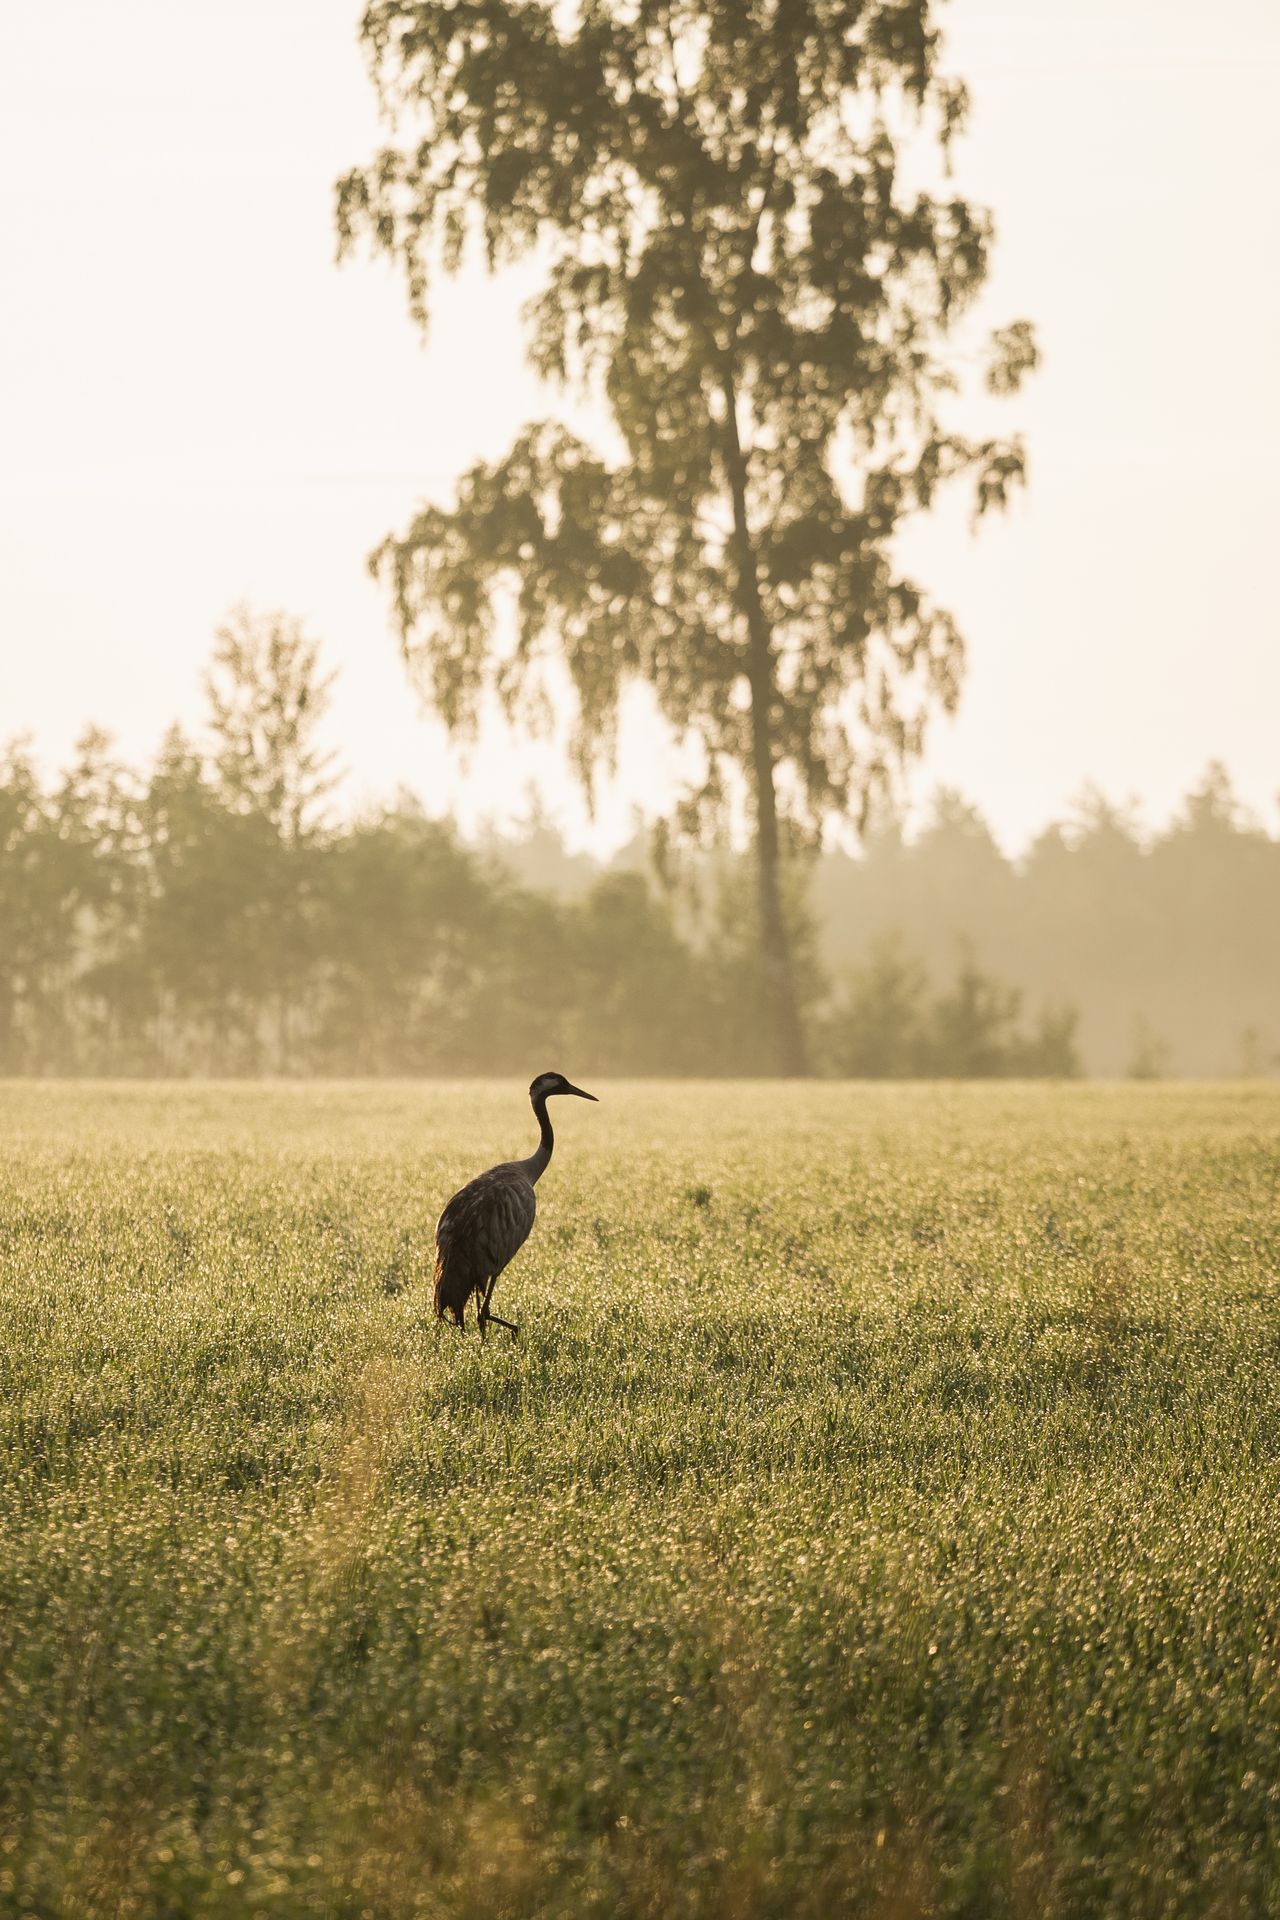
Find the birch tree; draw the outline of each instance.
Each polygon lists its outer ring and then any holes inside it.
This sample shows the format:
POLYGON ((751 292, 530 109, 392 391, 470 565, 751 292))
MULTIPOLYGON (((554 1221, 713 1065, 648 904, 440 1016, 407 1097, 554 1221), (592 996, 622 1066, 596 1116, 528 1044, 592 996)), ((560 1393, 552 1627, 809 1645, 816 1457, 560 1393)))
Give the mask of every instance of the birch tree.
MULTIPOLYGON (((746 794, 753 832, 760 953, 778 1071, 803 1072, 807 1063, 781 875, 789 844, 855 812, 883 773, 919 750, 928 713, 955 702, 963 651, 955 621, 895 561, 896 535, 950 480, 968 476, 978 513, 1002 504, 1024 471, 1019 442, 960 431, 950 413, 962 356, 956 331, 987 276, 991 218, 950 188, 943 161, 966 116, 965 88, 945 73, 930 0, 376 0, 360 27, 389 134, 384 148, 337 184, 339 250, 363 236, 403 267, 412 314, 426 324, 434 274, 456 272, 474 235, 493 269, 532 254, 546 274, 527 311, 531 363, 546 380, 584 387, 608 404, 622 453, 610 455, 551 420, 525 427, 505 457, 462 474, 452 507, 423 506, 371 559, 389 590, 406 661, 450 729, 472 728, 488 692, 531 727, 547 723, 539 661, 554 656, 573 687, 573 764, 585 783, 610 756, 620 699, 632 681, 646 682, 676 736, 696 743, 702 774, 674 811, 675 825, 692 830, 746 794)), ((1007 393, 1036 361, 1032 330, 1020 321, 995 335, 985 367, 989 390, 1007 393)))

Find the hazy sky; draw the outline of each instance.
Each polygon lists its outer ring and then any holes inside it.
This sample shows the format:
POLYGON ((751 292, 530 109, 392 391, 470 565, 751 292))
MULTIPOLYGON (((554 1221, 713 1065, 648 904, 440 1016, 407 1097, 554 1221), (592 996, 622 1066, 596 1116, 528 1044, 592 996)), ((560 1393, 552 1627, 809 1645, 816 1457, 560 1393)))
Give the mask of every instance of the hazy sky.
MULTIPOLYGON (((424 349, 390 268, 363 260, 335 269, 330 184, 371 151, 377 132, 350 0, 225 0, 215 9, 144 0, 65 0, 55 8, 0 0, 0 738, 28 730, 51 768, 89 721, 109 727, 130 759, 148 758, 169 720, 200 721, 200 675, 218 619, 236 599, 300 614, 341 672, 332 723, 355 800, 405 784, 464 819, 521 812, 536 780, 578 838, 583 827, 550 752, 495 738, 462 771, 435 724, 417 714, 365 553, 474 457, 500 453, 519 424, 548 407, 521 363, 518 283, 442 283, 424 349)), ((971 660, 958 719, 940 724, 913 788, 958 784, 1015 849, 1091 780, 1161 821, 1212 756, 1274 829, 1280 775, 1280 647, 1274 581, 1280 294, 1275 197, 1280 181, 1280 8, 1271 0, 954 1, 940 9, 954 68, 969 79, 976 108, 960 166, 961 186, 995 207, 999 235, 986 318, 1033 318, 1047 359, 1042 376, 993 418, 1027 437, 1032 488, 1012 516, 971 543, 960 511, 912 542, 912 564, 966 630, 971 660)), ((652 777, 650 752, 634 750, 597 829, 597 844, 621 838, 652 777)))

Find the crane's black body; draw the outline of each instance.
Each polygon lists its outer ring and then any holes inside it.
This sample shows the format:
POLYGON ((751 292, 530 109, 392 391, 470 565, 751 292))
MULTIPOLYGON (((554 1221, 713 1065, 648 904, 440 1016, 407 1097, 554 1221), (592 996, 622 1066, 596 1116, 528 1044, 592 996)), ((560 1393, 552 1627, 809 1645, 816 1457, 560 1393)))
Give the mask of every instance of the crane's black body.
POLYGON ((491 1313, 490 1304, 496 1280, 527 1239, 536 1218, 535 1185, 551 1160, 555 1139, 545 1104, 552 1095, 563 1094, 596 1100, 557 1073, 543 1073, 530 1086, 530 1100, 541 1131, 538 1147, 528 1159, 503 1163, 477 1176, 450 1199, 437 1222, 434 1308, 437 1319, 451 1317, 458 1328, 465 1329, 465 1310, 473 1294, 478 1296, 477 1323, 483 1339, 490 1321, 517 1333, 517 1326, 491 1313))

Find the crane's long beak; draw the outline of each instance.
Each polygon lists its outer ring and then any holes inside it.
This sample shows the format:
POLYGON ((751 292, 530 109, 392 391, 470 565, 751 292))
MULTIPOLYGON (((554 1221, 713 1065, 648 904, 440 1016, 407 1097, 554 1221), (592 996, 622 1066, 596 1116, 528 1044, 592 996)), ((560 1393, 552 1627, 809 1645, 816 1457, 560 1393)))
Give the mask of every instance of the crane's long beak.
POLYGON ((567 1083, 561 1091, 598 1103, 597 1096, 592 1095, 584 1090, 567 1083))

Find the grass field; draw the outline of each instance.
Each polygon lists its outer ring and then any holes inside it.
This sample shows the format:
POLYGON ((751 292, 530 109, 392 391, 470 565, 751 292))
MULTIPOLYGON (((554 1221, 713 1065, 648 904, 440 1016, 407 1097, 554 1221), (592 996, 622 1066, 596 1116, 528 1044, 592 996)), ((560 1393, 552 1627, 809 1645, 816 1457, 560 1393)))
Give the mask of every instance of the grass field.
POLYGON ((1280 1088, 596 1086, 602 1104, 558 1103, 559 1142, 533 1237, 494 1298, 523 1334, 461 1337, 430 1318, 430 1232, 441 1203, 464 1178, 535 1140, 521 1087, 0 1087, 0 1913, 46 1916, 822 1916, 1267 1915, 1280 1898, 1280 1088))

